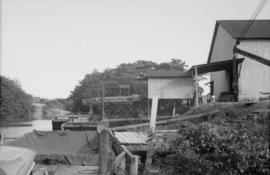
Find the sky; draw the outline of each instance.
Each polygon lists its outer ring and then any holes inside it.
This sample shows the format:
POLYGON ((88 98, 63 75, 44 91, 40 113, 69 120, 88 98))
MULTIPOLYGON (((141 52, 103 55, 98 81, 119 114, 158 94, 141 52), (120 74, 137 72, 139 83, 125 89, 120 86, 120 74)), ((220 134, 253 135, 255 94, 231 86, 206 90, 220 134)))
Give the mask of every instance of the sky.
MULTIPOLYGON (((27 93, 44 98, 67 98, 75 87, 84 78, 85 74, 90 73, 95 69, 102 71, 107 68, 113 68, 122 63, 129 63, 138 60, 147 60, 159 63, 168 62, 171 58, 180 59, 186 62, 189 66, 206 63, 216 20, 249 19, 261 0, 1 0, 1 74, 19 81, 22 87, 27 93)), ((257 19, 270 19, 270 2, 267 2, 257 19)))

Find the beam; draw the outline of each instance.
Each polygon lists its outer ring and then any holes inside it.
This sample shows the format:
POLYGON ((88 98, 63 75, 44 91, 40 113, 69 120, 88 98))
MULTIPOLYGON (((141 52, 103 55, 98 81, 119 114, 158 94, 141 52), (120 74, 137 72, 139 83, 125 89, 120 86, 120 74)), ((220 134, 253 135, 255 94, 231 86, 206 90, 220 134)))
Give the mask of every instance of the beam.
POLYGON ((249 52, 247 51, 242 50, 236 47, 234 50, 234 52, 250 58, 256 61, 266 65, 269 66, 270 66, 270 58, 268 58, 268 59, 257 55, 249 52))
MULTIPOLYGON (((135 95, 127 96, 118 96, 108 97, 104 97, 104 103, 111 102, 125 102, 134 101, 138 101, 140 100, 140 96, 136 94, 135 95)), ((88 105, 90 103, 99 103, 103 102, 102 99, 102 97, 96 97, 98 98, 83 99, 82 102, 84 105, 88 105)))
MULTIPOLYGON (((170 119, 162 120, 156 122, 156 125, 162 125, 172 123, 176 123, 174 122, 188 120, 202 117, 206 116, 210 116, 214 115, 218 113, 218 111, 211 111, 213 112, 197 114, 193 115, 180 115, 170 119)), ((138 128, 145 127, 149 127, 150 123, 148 122, 146 123, 137 124, 131 125, 117 127, 111 128, 109 128, 113 131, 123 131, 125 130, 138 128)))

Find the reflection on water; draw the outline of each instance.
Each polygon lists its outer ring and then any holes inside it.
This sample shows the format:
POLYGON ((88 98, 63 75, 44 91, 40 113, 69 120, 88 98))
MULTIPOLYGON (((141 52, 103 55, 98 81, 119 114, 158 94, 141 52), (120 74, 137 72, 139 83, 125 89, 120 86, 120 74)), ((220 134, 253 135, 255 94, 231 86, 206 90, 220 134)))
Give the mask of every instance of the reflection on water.
POLYGON ((5 137, 18 137, 22 136, 22 135, 32 131, 33 129, 37 130, 46 131, 51 131, 52 129, 52 121, 50 120, 35 120, 33 121, 27 122, 23 122, 11 124, 10 123, 7 125, 1 124, 0 127, 0 133, 5 137))

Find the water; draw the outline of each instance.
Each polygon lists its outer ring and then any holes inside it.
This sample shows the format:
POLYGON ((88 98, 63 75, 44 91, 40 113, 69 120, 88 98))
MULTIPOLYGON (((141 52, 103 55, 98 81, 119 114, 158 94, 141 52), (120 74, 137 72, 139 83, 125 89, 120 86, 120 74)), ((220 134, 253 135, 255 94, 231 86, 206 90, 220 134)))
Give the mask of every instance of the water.
POLYGON ((1 124, 0 127, 0 132, 2 136, 7 137, 13 138, 15 137, 19 137, 27 133, 32 131, 33 129, 37 130, 46 131, 52 131, 52 121, 50 120, 35 120, 28 122, 10 123, 6 124, 1 124))

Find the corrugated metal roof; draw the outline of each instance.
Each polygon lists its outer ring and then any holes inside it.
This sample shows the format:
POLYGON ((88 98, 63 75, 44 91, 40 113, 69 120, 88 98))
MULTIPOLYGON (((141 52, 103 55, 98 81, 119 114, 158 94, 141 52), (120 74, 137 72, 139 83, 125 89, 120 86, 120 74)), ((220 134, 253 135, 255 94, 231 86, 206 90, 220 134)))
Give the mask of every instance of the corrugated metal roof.
POLYGON ((180 78, 191 77, 191 74, 188 72, 173 70, 155 70, 157 71, 152 71, 146 72, 146 73, 145 77, 150 78, 180 78))
POLYGON ((241 36, 240 36, 243 30, 244 29, 245 29, 248 23, 252 21, 249 20, 221 20, 216 22, 221 25, 233 38, 238 39, 270 39, 270 20, 257 20, 253 21, 250 27, 245 35, 241 36))

